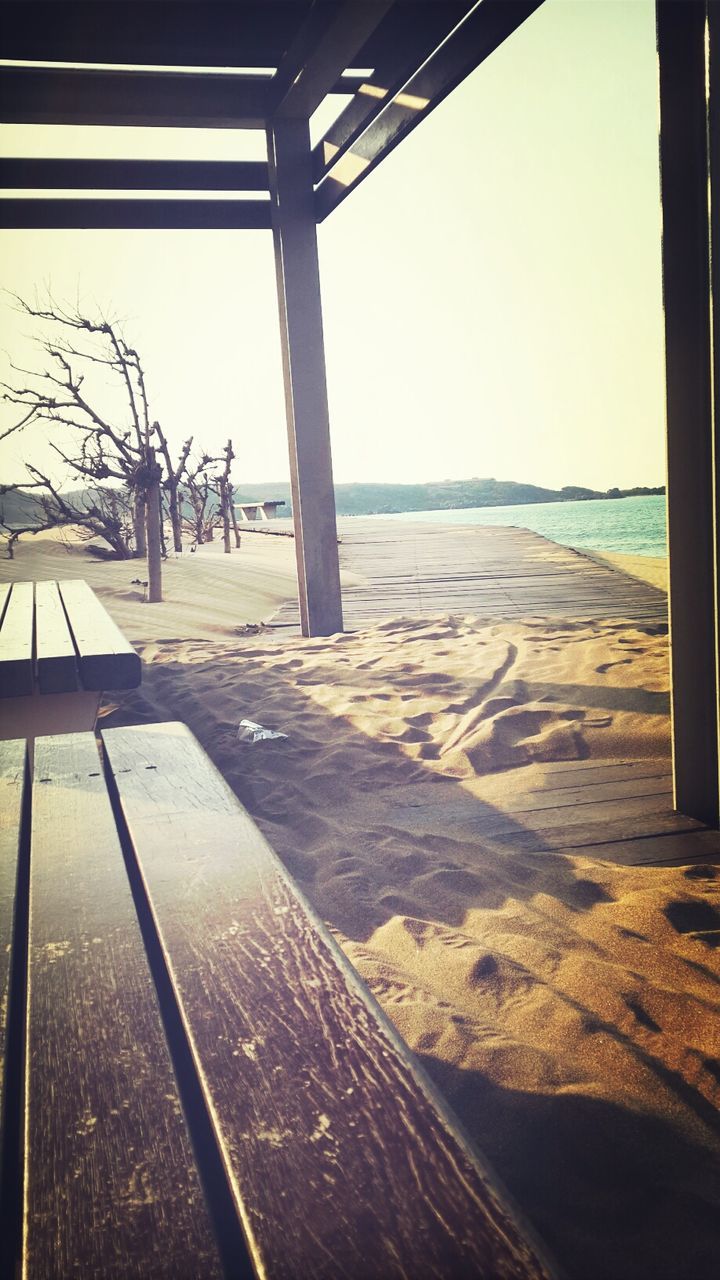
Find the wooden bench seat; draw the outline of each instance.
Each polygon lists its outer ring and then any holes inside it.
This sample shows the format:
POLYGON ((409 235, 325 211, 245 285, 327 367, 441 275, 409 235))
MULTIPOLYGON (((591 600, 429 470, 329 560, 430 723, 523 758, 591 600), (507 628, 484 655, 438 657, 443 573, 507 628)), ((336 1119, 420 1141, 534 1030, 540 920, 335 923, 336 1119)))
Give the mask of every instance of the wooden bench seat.
POLYGON ((0 585, 0 739, 22 737, 31 740, 38 736, 93 727, 102 691, 136 688, 141 682, 141 660, 86 582, 82 580, 44 581, 0 585))
MULTIPOLYGON (((550 1275, 547 1263, 415 1062, 236 798, 183 725, 164 724, 105 731, 103 764, 92 734, 76 734, 37 740, 32 787, 30 909, 18 905, 9 1017, 25 1004, 20 939, 29 930, 25 1088, 10 1070, 8 1108, 27 1106, 24 1164, 18 1135, 6 1134, 4 1199, 13 1212, 11 1177, 24 1178, 24 1276, 265 1276, 274 1277, 537 1277, 550 1275)), ((19 744, 3 743, 3 775, 13 796, 3 840, 25 866, 29 838, 22 814, 19 744)), ((9 1031, 8 1061, 20 1051, 18 1025, 9 1031)), ((9 930, 6 891, 0 926, 9 930)), ((12 854, 3 886, 13 880, 12 854)))

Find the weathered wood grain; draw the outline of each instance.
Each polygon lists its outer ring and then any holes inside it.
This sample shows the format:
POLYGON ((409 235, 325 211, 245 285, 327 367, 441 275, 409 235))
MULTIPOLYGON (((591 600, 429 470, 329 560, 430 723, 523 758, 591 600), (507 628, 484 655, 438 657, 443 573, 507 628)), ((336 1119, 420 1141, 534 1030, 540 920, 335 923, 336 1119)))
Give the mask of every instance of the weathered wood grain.
POLYGON ((183 724, 166 724, 105 731, 103 739, 164 952, 213 1113, 234 1190, 259 1271, 274 1278, 319 1277, 537 1277, 549 1274, 547 1265, 503 1198, 492 1175, 479 1163, 366 990, 290 880, 256 827, 183 724))
POLYGON ((36 740, 33 805, 27 1054, 27 1133, 24 1246, 26 1280, 95 1280, 157 1277, 220 1276, 221 1270, 180 1104, 158 1008, 95 741, 91 733, 36 740))
POLYGON ((36 650, 36 667, 39 690, 42 694, 72 692, 78 689, 78 678, 75 648, 60 597, 57 582, 37 582, 35 588, 36 650))
POLYGON ((34 603, 32 583, 14 583, 0 629, 0 697, 27 695, 33 690, 33 643, 34 603))
POLYGON ((13 938, 22 807, 24 785, 26 746, 23 740, 0 741, 0 1147, 2 1147, 2 1132, 4 1116, 5 1072, 13 938))
POLYGON ((135 688, 141 683, 141 664, 140 659, 117 626, 107 613, 88 584, 81 580, 69 580, 59 582, 60 593, 67 613, 78 654, 81 679, 86 690, 135 688))

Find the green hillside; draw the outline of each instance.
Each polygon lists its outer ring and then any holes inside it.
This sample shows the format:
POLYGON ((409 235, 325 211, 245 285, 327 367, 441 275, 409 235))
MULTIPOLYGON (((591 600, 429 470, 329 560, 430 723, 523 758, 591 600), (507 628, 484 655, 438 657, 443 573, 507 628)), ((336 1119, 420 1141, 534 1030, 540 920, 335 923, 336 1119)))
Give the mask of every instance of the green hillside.
MULTIPOLYGON (((557 490, 509 481, 473 478, 468 480, 435 482, 408 485, 373 483, 340 484, 335 487, 337 511, 339 515, 385 514, 414 511, 472 508, 590 499, 612 499, 627 496, 661 494, 665 489, 641 487, 629 490, 613 489, 607 492, 597 491, 581 486, 570 486, 557 490)), ((256 501, 262 499, 284 499, 287 506, 278 513, 282 515, 291 513, 289 482, 237 486, 236 501, 256 501)))

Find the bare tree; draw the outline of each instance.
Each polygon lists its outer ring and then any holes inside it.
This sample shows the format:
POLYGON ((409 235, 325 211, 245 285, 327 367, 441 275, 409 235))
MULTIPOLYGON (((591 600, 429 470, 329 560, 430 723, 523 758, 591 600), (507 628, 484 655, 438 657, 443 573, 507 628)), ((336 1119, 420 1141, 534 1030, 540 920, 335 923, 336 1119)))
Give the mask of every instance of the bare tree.
POLYGON ((208 472, 208 468, 220 460, 207 455, 203 456, 191 466, 187 466, 185 471, 182 494, 185 499, 184 505, 186 513, 183 518, 184 525, 192 535, 198 546, 213 540, 214 530, 218 523, 218 512, 214 503, 215 493, 212 477, 208 472))
POLYGON ((186 470, 193 441, 193 437, 188 438, 183 444, 177 463, 173 464, 168 443, 160 424, 156 421, 153 425, 158 448, 163 457, 165 465, 165 474, 162 484, 163 491, 167 496, 168 512, 172 529, 174 550, 182 553, 182 516, 180 491, 182 478, 186 470))
POLYGON ((218 498, 220 519, 223 527, 224 550, 226 554, 230 554, 232 549, 230 536, 232 499, 232 485, 230 479, 230 473, 232 462, 235 457, 232 446, 232 441, 229 439, 223 452, 224 464, 222 471, 218 474, 212 487, 218 498))
POLYGON ((11 365, 15 373, 30 381, 0 384, 5 402, 23 410, 23 416, 10 430, 18 430, 38 421, 62 427, 62 445, 55 439, 49 443, 73 474, 97 485, 113 480, 124 486, 132 497, 135 556, 150 555, 156 570, 152 575, 155 587, 149 598, 161 600, 159 570, 161 549, 157 491, 160 477, 151 441, 158 428, 150 419, 144 371, 137 351, 129 345, 117 326, 106 319, 91 320, 76 310, 60 305, 48 294, 47 306, 33 305, 13 294, 18 310, 49 327, 50 335, 36 339, 48 360, 41 373, 11 365), (86 391, 85 383, 95 373, 109 374, 122 395, 123 409, 121 425, 112 414, 99 410, 97 389, 86 391), (148 547, 148 524, 154 544, 148 547))
POLYGON ((7 523, 4 510, 0 514, 0 525, 8 535, 7 548, 8 558, 13 558, 14 545, 22 533, 36 533, 44 529, 68 526, 77 526, 85 530, 88 538, 100 536, 107 542, 118 559, 128 559, 132 556, 133 516, 130 496, 126 490, 99 486, 88 487, 78 495, 62 495, 48 477, 28 463, 28 470, 33 478, 21 486, 9 484, 0 486, 0 498, 12 493, 21 503, 15 503, 17 513, 27 522, 20 526, 16 520, 7 523), (29 498, 28 489, 33 489, 32 507, 23 514, 22 499, 29 498))

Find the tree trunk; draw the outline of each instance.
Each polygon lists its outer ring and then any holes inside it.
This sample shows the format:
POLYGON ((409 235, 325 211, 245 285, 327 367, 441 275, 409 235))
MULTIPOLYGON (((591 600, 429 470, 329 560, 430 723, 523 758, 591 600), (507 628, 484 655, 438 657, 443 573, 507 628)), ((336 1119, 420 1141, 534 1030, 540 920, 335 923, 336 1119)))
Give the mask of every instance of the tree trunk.
POLYGON ((178 499, 178 485, 173 476, 169 476, 167 480, 168 500, 169 510, 172 529, 174 551, 178 553, 182 553, 182 526, 180 506, 178 499))
POLYGON ((155 461, 155 449, 147 448, 147 469, 149 480, 146 491, 147 534, 148 603, 162 602, 161 534, 161 498, 160 481, 161 469, 155 461))
POLYGON ((230 502, 229 506, 231 519, 234 532, 235 543, 236 549, 240 549, 241 543, 241 538, 235 509, 233 492, 231 487, 230 494, 230 502))
POLYGON ((231 554, 230 525, 229 503, 230 501, 228 483, 222 482, 220 490, 220 510, 222 519, 224 550, 225 554, 231 554))
POLYGON ((135 538, 134 558, 145 558, 147 554, 146 523, 146 494, 139 490, 135 494, 134 502, 133 519, 135 538))

